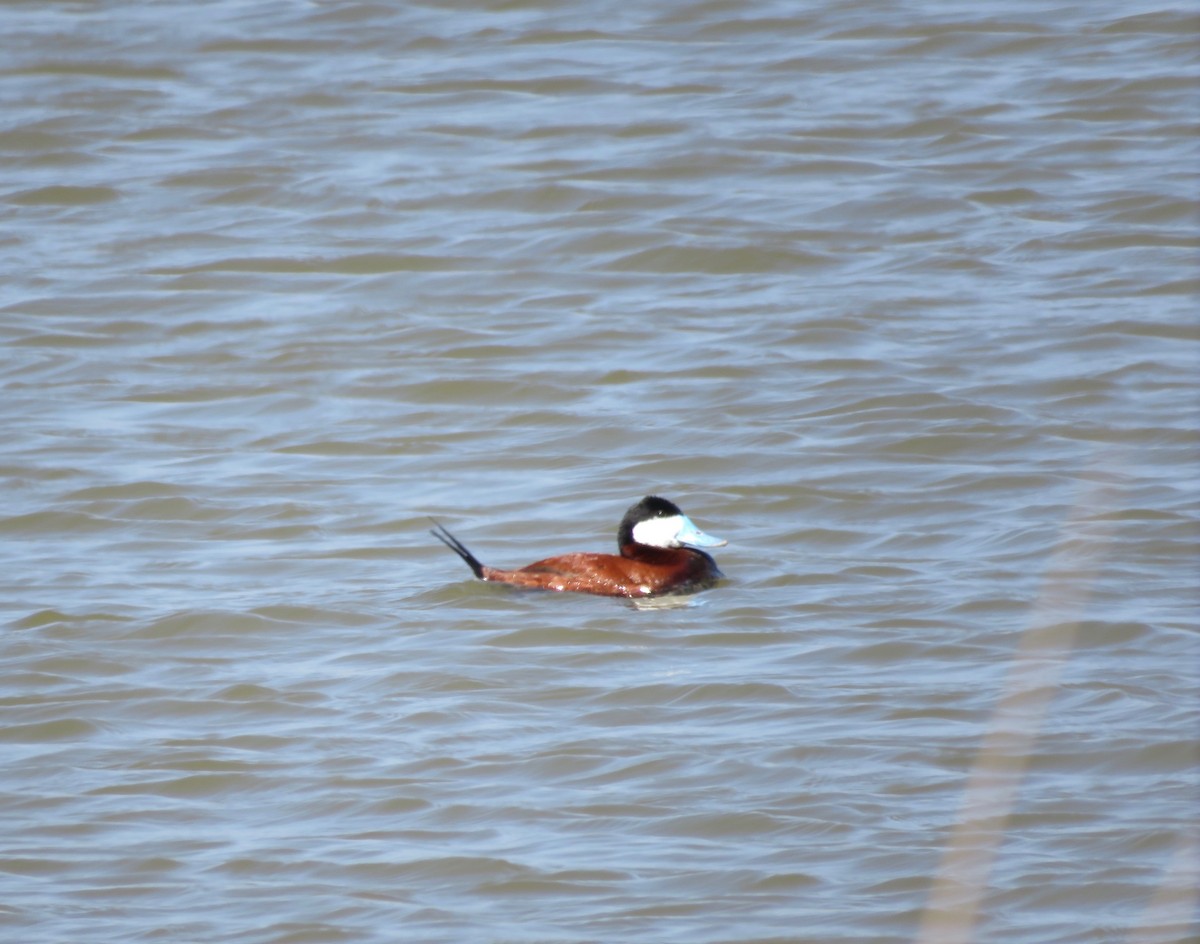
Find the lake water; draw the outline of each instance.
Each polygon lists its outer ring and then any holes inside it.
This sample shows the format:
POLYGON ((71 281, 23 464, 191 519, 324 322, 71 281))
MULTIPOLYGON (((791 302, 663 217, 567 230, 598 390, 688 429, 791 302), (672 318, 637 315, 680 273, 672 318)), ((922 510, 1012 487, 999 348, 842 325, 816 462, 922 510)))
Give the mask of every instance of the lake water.
POLYGON ((1200 17, 1193 3, 644 3, 141 2, 5 3, 0 51, 0 476, 0 938, 13 942, 781 944, 787 942, 1170 944, 1197 940, 1200 695, 1200 17), (650 492, 676 500, 702 528, 731 542, 715 555, 729 580, 706 593, 649 604, 487 586, 427 533, 433 515, 489 564, 514 567, 557 552, 611 550, 623 510, 650 492))

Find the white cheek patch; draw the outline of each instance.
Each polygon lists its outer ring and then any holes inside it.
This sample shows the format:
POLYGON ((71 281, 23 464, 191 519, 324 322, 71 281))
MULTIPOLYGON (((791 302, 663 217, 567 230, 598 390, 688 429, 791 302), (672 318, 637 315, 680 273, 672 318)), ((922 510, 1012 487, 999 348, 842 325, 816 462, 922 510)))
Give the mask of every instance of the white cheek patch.
POLYGON ((679 516, 671 516, 645 520, 637 523, 632 530, 633 539, 638 543, 646 546, 662 548, 671 548, 680 546, 677 539, 683 525, 683 519, 679 516))

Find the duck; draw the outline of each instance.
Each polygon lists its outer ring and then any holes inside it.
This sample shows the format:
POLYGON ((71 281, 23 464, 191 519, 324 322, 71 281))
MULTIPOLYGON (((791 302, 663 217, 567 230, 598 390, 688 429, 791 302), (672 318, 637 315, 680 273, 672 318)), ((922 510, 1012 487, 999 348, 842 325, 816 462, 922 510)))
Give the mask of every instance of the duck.
POLYGON ((640 598, 673 594, 693 593, 712 587, 724 576, 704 548, 724 547, 728 542, 704 533, 672 501, 650 494, 626 510, 617 531, 618 554, 575 552, 543 559, 517 569, 501 569, 482 564, 463 543, 436 521, 430 533, 457 554, 480 580, 524 588, 615 597, 640 598))

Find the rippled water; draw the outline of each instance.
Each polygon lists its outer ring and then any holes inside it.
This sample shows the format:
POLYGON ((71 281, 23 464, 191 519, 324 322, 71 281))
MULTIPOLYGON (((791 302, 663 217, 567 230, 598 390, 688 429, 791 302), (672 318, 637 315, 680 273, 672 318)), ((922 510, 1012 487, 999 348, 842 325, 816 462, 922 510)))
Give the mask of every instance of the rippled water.
POLYGON ((0 599, 5 627, 0 655, 0 936, 15 941, 394 942, 1180 942, 1196 939, 1200 384, 1199 19, 1193 4, 579 4, 224 3, 8 3, 0 45, 0 416, 0 599), (730 580, 705 594, 648 605, 484 586, 426 532, 436 515, 488 563, 512 567, 563 550, 609 550, 624 508, 651 491, 673 498, 706 530, 730 540, 717 559, 730 580))

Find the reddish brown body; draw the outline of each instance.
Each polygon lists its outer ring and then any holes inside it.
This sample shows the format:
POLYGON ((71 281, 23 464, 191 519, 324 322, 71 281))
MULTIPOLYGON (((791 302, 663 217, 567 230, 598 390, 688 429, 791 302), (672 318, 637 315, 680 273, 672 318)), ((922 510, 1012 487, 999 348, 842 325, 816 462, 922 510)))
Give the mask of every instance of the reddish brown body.
POLYGON ((548 558, 514 570, 482 566, 482 579, 516 586, 560 591, 581 592, 611 596, 638 597, 695 591, 713 585, 721 576, 712 558, 704 552, 689 548, 661 549, 633 545, 622 549, 622 556, 597 553, 574 553, 548 558))

